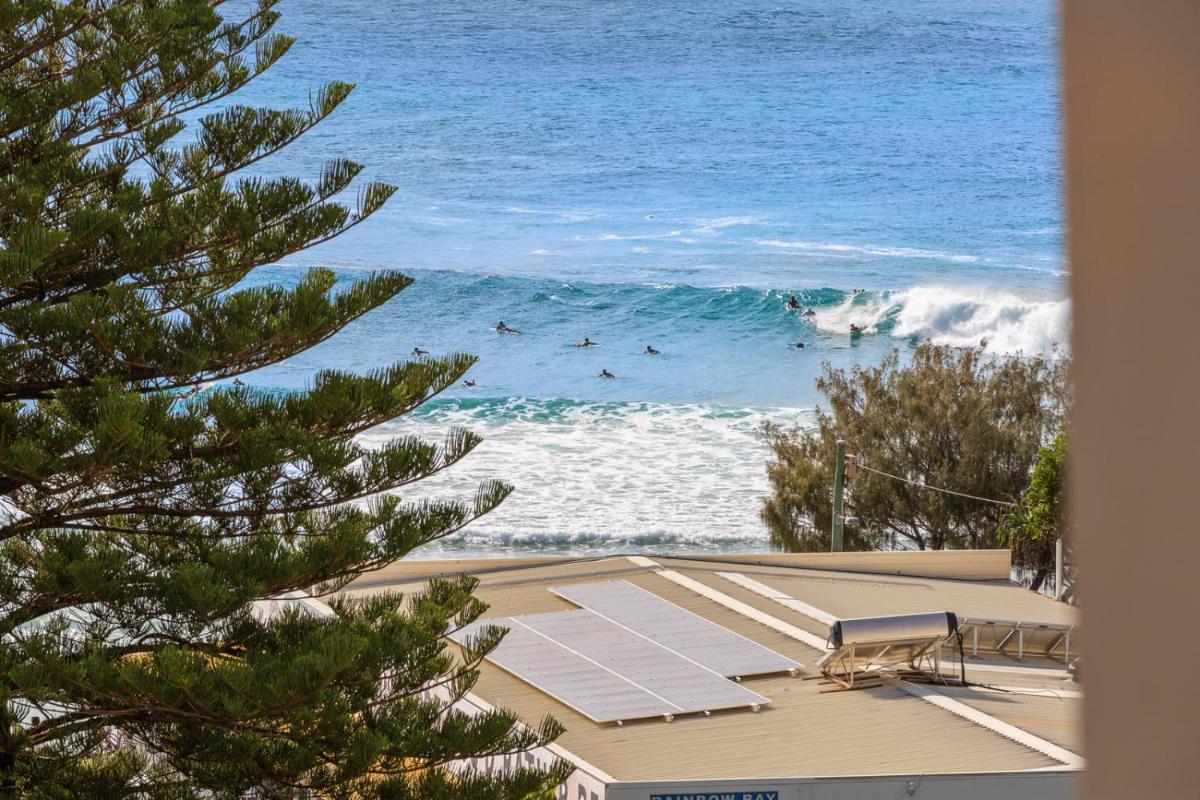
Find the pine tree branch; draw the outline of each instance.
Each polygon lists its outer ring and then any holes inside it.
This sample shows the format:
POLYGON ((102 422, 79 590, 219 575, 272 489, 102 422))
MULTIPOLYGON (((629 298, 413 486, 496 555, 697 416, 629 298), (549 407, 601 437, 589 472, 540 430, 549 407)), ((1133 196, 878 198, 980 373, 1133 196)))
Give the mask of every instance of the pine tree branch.
POLYGON ((125 6, 133 5, 133 0, 113 0, 110 4, 102 7, 95 13, 84 15, 61 31, 54 31, 50 33, 33 39, 23 47, 12 51, 0 60, 0 72, 5 72, 22 61, 60 41, 65 39, 83 29, 94 24, 111 12, 125 6))
POLYGON ((251 270, 347 232, 380 208, 395 188, 370 182, 347 207, 331 201, 354 181, 360 167, 334 161, 315 184, 292 179, 236 181, 309 131, 342 103, 350 85, 332 83, 303 112, 235 108, 205 118, 193 144, 167 146, 183 129, 179 116, 225 98, 278 61, 291 39, 268 35, 276 17, 270 0, 235 24, 225 22, 207 0, 139 0, 88 27, 68 28, 117 4, 49 0, 44 9, 0 13, 17 31, 0 31, 5 53, 47 43, 0 72, 0 87, 25 87, 0 120, 15 133, 0 148, 0 532, 0 680, 14 704, 0 710, 0 792, 32 788, 71 797, 112 778, 112 796, 219 793, 304 787, 335 795, 383 784, 450 797, 456 788, 501 800, 544 788, 558 773, 537 769, 500 778, 467 772, 449 781, 444 765, 480 754, 512 754, 554 738, 553 725, 527 732, 512 713, 497 710, 472 721, 427 694, 432 686, 459 700, 478 677, 479 658, 455 657, 446 635, 484 613, 471 581, 434 582, 407 607, 387 597, 325 620, 290 612, 265 623, 249 613, 248 603, 313 585, 325 593, 471 523, 503 501, 511 487, 488 481, 464 501, 403 503, 390 492, 438 473, 470 453, 479 439, 456 432, 440 447, 403 437, 372 451, 352 441, 356 434, 411 410, 455 382, 474 360, 464 356, 402 364, 364 376, 322 371, 304 394, 273 396, 244 389, 177 395, 182 389, 277 362, 326 339, 404 290, 410 279, 391 273, 343 287, 329 270, 313 270, 294 288, 236 286, 251 270), (25 707, 67 711, 28 739, 19 724, 25 707), (139 748, 105 755, 115 732, 139 748))

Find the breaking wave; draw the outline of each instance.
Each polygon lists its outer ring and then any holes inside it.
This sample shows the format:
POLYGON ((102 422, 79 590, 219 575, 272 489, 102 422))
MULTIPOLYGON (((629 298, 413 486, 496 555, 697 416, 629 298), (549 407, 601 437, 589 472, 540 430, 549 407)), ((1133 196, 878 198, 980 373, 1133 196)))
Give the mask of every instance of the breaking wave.
POLYGON ((831 307, 817 309, 812 321, 817 329, 827 333, 844 334, 852 324, 864 328, 864 335, 887 334, 899 338, 930 341, 952 347, 973 347, 985 342, 987 351, 999 354, 1047 355, 1067 347, 1069 338, 1070 309, 1068 300, 1029 300, 1010 293, 935 287, 916 287, 896 292, 848 294, 831 307))
POLYGON ((1069 340, 1070 308, 1068 300, 1027 300, 1010 293, 927 287, 917 287, 893 295, 898 309, 891 335, 927 339, 949 346, 968 347, 986 341, 988 351, 1006 354, 1050 354, 1057 348, 1066 348, 1069 340))

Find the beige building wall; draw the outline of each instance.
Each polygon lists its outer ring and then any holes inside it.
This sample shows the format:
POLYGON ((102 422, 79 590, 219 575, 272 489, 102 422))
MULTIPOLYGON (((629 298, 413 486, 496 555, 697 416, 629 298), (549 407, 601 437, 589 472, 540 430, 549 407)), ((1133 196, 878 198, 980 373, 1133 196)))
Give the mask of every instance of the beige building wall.
POLYGON ((1195 573, 1200 565, 1200 424, 1200 3, 1196 0, 1063 0, 1069 248, 1073 301, 1076 405, 1071 469, 1072 515, 1082 543, 1081 582, 1088 651, 1083 662, 1087 800, 1199 797, 1195 772, 1200 749, 1200 694, 1194 668, 1200 661, 1200 638, 1196 635, 1200 593, 1195 573))

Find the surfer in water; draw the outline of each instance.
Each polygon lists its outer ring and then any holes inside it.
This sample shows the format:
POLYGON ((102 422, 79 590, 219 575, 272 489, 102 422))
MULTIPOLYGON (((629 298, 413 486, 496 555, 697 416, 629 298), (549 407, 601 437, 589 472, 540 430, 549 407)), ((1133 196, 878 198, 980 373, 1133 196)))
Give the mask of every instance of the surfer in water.
POLYGON ((498 333, 503 333, 515 335, 520 335, 521 331, 508 327, 503 321, 499 321, 494 330, 498 333))
POLYGON ((803 342, 797 342, 792 345, 791 346, 796 349, 805 349, 805 343, 803 342))
POLYGON ((609 372, 606 368, 599 373, 598 377, 605 379, 613 379, 617 376, 609 372))
POLYGON ((412 354, 413 357, 420 357, 428 355, 428 351, 425 351, 418 347, 414 347, 412 354))
POLYGON ((597 346, 598 343, 591 341, 586 335, 583 340, 573 345, 574 347, 581 348, 587 348, 597 346))
POLYGON ((789 311, 799 311, 801 307, 796 296, 792 294, 788 300, 787 307, 789 311))
POLYGON ((865 332, 865 326, 859 326, 852 323, 850 326, 850 335, 856 335, 861 334, 865 332))
POLYGON ((476 382, 472 379, 468 379, 463 381, 463 387, 468 388, 476 388, 476 382))
POLYGON ((810 307, 804 311, 802 316, 810 319, 816 316, 815 310, 810 307))
POLYGON ((655 356, 661 355, 661 352, 650 345, 647 345, 645 351, 644 351, 646 355, 655 356))

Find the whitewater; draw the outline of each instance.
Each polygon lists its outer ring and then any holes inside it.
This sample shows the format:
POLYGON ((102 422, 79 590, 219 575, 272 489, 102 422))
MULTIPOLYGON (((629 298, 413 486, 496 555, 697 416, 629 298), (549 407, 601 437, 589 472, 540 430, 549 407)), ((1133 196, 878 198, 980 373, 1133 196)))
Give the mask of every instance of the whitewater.
POLYGON ((874 364, 895 348, 905 355, 921 341, 1029 356, 1063 351, 1069 328, 1060 187, 1055 5, 1047 0, 998 5, 980 0, 906 0, 881 5, 822 0, 576 4, 547 1, 468 4, 295 0, 281 24, 298 41, 286 60, 233 99, 253 104, 305 106, 313 87, 336 77, 359 85, 341 110, 278 157, 259 164, 262 175, 315 176, 330 156, 350 156, 399 189, 384 209, 346 235, 254 273, 247 283, 293 284, 308 266, 331 266, 344 286, 378 269, 401 269, 416 279, 411 288, 311 350, 245 378, 262 391, 296 391, 324 367, 365 371, 426 351, 475 353, 471 387, 457 385, 410 415, 363 435, 366 447, 412 432, 436 440, 456 425, 477 431, 485 441, 466 461, 404 494, 408 498, 468 496, 480 479, 505 478, 516 490, 498 511, 415 556, 765 549, 768 541, 757 512, 767 488, 762 424, 810 425, 822 400, 813 383, 823 369, 874 364), (792 295, 813 317, 785 310, 792 295), (521 336, 496 334, 501 319, 521 336), (597 347, 573 348, 586 335, 597 347))
MULTIPOLYGON (((766 493, 765 448, 758 435, 764 423, 811 426, 820 399, 813 382, 825 363, 844 368, 877 361, 895 347, 906 351, 924 338, 953 346, 982 344, 996 354, 1051 355, 1065 344, 1068 308, 1063 300, 1026 301, 1005 293, 929 287, 892 291, 735 287, 697 287, 678 284, 597 284, 459 272, 415 272, 415 285, 335 338, 282 365, 254 374, 255 386, 297 390, 319 368, 365 369, 418 348, 435 353, 463 349, 481 356, 469 375, 475 386, 456 386, 410 415, 360 437, 370 447, 402 434, 438 440, 452 427, 471 428, 485 440, 469 458, 404 495, 409 500, 451 496, 468 498, 479 481, 500 476, 516 488, 502 508, 453 537, 423 549, 422 558, 510 553, 573 554, 627 551, 753 551, 767 544, 757 512, 766 493), (785 310, 792 295, 816 314, 811 318, 785 310), (521 336, 497 334, 492 327, 501 318, 521 336), (862 336, 847 335, 851 323, 867 328, 862 336), (597 378, 601 368, 618 376, 613 381, 597 378), (596 347, 574 347, 586 335, 596 347), (448 301, 458 313, 438 313, 448 301), (644 355, 648 343, 661 354, 644 355)), ((342 279, 350 283, 359 270, 344 270, 342 279)))

